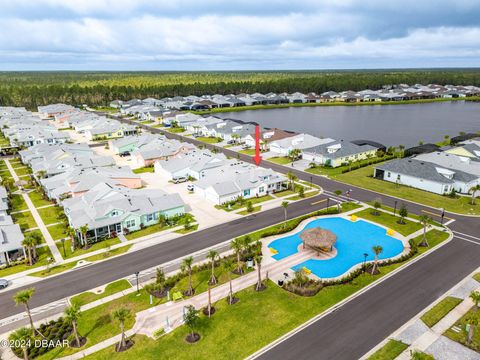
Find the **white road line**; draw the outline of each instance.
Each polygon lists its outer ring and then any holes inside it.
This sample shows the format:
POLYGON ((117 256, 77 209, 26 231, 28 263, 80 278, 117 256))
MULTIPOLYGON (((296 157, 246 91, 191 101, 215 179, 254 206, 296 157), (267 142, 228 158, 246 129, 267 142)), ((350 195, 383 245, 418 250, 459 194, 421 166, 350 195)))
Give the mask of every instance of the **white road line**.
POLYGON ((456 231, 451 231, 455 234, 460 234, 460 235, 475 239, 480 241, 480 238, 478 237, 474 237, 476 236, 471 235, 456 231))
POLYGON ((480 245, 480 239, 477 240, 479 240, 478 242, 471 239, 464 238, 457 235, 455 235, 454 238, 457 238, 465 241, 470 242, 477 245, 480 245))

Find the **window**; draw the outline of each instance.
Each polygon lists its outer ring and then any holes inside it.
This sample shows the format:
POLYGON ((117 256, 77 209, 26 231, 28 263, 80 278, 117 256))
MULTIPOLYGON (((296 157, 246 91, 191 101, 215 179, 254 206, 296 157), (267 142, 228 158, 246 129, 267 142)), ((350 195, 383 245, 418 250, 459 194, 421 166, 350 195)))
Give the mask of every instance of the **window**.
POLYGON ((401 176, 399 173, 397 176, 397 181, 400 181, 401 177, 401 176))
POLYGON ((116 216, 120 215, 119 214, 118 210, 113 210, 111 213, 112 218, 113 217, 116 216))
POLYGON ((265 191, 263 186, 259 188, 259 192, 264 192, 265 191))
POLYGON ((127 220, 126 223, 125 222, 127 228, 134 227, 136 223, 135 220, 136 219, 129 219, 131 220, 127 220))
POLYGON ((249 190, 244 190, 244 196, 249 196, 250 194, 250 190, 248 189, 249 190))
POLYGON ((153 213, 149 214, 147 214, 146 217, 146 221, 149 222, 154 220, 155 218, 155 214, 153 213))
POLYGON ((387 175, 387 177, 391 177, 391 172, 388 172, 387 175))

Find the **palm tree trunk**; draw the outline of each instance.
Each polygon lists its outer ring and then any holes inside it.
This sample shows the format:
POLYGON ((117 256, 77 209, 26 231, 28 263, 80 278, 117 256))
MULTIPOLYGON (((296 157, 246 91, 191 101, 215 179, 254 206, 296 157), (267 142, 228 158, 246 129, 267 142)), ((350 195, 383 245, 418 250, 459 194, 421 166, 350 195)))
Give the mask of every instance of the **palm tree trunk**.
POLYGON ((125 339, 124 324, 122 321, 120 325, 121 327, 121 340, 120 342, 121 348, 125 348, 126 346, 125 339))
POLYGON ((80 347, 81 345, 80 339, 78 334, 76 321, 72 321, 73 329, 77 345, 77 347, 80 347))
POLYGON ((229 275, 229 292, 230 304, 232 303, 233 299, 233 295, 232 282, 230 274, 229 275))
POLYGON ((470 324, 469 331, 468 330, 467 344, 471 344, 473 337, 474 332, 474 328, 472 324, 470 324))
POLYGON ((24 360, 29 360, 27 347, 22 347, 23 354, 24 360))
POLYGON ((29 267, 30 266, 32 266, 32 261, 31 248, 29 245, 27 248, 28 258, 29 267))
POLYGON ((190 295, 193 295, 192 280, 192 276, 191 269, 189 269, 189 289, 190 295))
POLYGON ((378 259, 377 255, 375 255, 374 264, 372 270, 372 275, 375 273, 377 265, 378 259))
POLYGON ((475 192, 477 191, 473 190, 472 192, 471 201, 471 205, 475 205, 475 192))
POLYGON ((240 253, 238 250, 237 255, 237 271, 240 275, 243 272, 240 265, 240 253))
POLYGON ((30 325, 32 330, 33 336, 35 336, 35 332, 36 332, 33 322, 33 321, 30 310, 28 303, 25 303, 25 306, 27 314, 29 318, 30 325))
POLYGON ((32 247, 33 251, 33 259, 37 259, 37 250, 35 245, 32 247))
POLYGON ((210 319, 211 315, 211 288, 209 284, 208 289, 208 316, 210 319))
POLYGON ((261 289, 261 265, 259 264, 257 264, 258 278, 257 287, 257 291, 261 289))
POLYGON ((213 260, 212 261, 211 276, 211 282, 213 285, 216 284, 216 278, 214 272, 214 266, 215 264, 213 260))

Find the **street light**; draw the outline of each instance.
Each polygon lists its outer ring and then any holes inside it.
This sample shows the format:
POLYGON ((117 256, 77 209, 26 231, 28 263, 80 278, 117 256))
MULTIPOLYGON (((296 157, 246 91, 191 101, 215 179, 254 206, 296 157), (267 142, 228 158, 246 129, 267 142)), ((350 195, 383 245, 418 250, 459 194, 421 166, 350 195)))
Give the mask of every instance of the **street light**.
POLYGON ((137 296, 139 293, 139 271, 137 271, 136 273, 135 271, 136 280, 137 296))
POLYGON ((313 187, 313 178, 311 175, 310 178, 311 187, 313 187))
POLYGON ((363 271, 365 274, 366 268, 366 260, 368 256, 368 253, 365 253, 363 254, 364 258, 363 271))
POLYGON ((63 249, 64 258, 66 258, 65 242, 65 239, 63 238, 62 237, 61 241, 63 249))
POLYGON ((444 218, 445 214, 445 210, 446 209, 442 208, 441 219, 441 225, 443 225, 444 218))
POLYGON ((329 204, 330 199, 328 196, 327 198, 327 212, 328 214, 329 204))
POLYGON ((397 200, 395 200, 394 203, 394 218, 396 214, 397 203, 397 200))

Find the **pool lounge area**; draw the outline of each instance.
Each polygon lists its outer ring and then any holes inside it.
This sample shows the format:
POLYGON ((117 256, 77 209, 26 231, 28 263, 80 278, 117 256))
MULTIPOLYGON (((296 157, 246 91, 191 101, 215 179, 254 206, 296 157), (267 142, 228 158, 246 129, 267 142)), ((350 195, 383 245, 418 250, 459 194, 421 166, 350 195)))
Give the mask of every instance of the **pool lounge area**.
POLYGON ((342 217, 334 216, 336 217, 322 218, 310 221, 304 227, 293 234, 283 237, 277 239, 268 244, 273 259, 280 260, 295 254, 299 252, 302 242, 300 235, 304 230, 312 228, 319 227, 332 231, 338 238, 334 246, 337 252, 327 259, 317 259, 313 258, 298 264, 291 269, 294 270, 301 268, 305 268, 313 274, 322 279, 326 279, 339 277, 347 272, 354 266, 363 263, 365 259, 364 254, 367 253, 366 261, 374 261, 374 255, 372 247, 376 245, 381 245, 384 251, 379 255, 379 259, 386 259, 394 257, 402 253, 404 249, 402 241, 393 237, 388 235, 385 228, 363 220, 351 221, 342 217))

